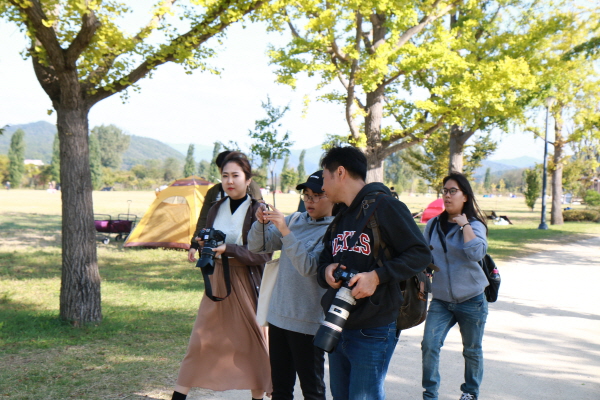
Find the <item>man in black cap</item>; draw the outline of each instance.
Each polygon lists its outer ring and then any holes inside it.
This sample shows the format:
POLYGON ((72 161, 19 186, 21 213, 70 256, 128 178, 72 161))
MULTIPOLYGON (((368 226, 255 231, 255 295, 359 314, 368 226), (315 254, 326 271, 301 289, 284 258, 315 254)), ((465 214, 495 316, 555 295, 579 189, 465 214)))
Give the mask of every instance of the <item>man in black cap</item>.
POLYGON ((276 281, 269 303, 267 318, 269 328, 269 348, 273 389, 272 400, 292 400, 296 376, 299 377, 304 399, 317 400, 325 400, 326 396, 324 380, 324 352, 313 345, 313 338, 321 323, 323 316, 320 305, 320 299, 326 291, 318 286, 316 275, 319 256, 323 248, 322 238, 332 219, 332 204, 322 189, 323 184, 322 171, 317 171, 309 176, 306 182, 297 186, 296 190, 301 190, 306 206, 306 212, 296 212, 286 217, 277 209, 259 209, 256 214, 257 218, 248 235, 248 249, 256 253, 270 253, 281 249, 276 281))

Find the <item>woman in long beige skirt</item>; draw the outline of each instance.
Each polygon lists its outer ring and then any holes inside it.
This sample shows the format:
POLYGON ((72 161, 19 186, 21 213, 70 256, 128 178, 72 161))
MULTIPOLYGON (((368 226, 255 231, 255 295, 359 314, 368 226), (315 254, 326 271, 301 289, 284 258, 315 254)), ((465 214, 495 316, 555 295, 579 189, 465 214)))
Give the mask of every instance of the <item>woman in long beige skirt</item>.
MULTIPOLYGON (((222 301, 214 301, 203 295, 186 354, 182 362, 172 400, 185 399, 191 387, 199 387, 217 391, 251 389, 253 399, 262 399, 264 394, 272 392, 268 348, 268 342, 264 328, 260 327, 255 319, 258 292, 264 264, 272 256, 254 254, 247 250, 247 235, 260 204, 246 194, 252 171, 249 162, 242 153, 233 152, 225 159, 222 169, 222 185, 228 195, 213 206, 209 213, 207 225, 226 234, 225 243, 214 249, 216 256, 227 257, 230 268, 231 294, 222 301)), ((225 279, 221 259, 215 258, 215 272, 210 279, 214 297, 226 297, 225 279)))

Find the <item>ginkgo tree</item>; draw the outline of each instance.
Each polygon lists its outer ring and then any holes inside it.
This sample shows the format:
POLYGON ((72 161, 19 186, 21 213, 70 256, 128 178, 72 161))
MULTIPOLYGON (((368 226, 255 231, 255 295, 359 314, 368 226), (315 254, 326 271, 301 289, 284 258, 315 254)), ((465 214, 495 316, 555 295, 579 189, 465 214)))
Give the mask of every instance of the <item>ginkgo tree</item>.
POLYGON ((300 0, 292 2, 281 0, 264 9, 264 16, 275 30, 290 30, 292 40, 284 47, 270 49, 270 58, 277 66, 278 82, 295 86, 298 74, 318 75, 321 79, 319 86, 327 91, 320 99, 343 104, 350 134, 349 143, 364 150, 368 164, 367 181, 383 181, 383 161, 388 155, 423 140, 441 127, 445 117, 443 112, 434 114, 420 107, 418 102, 401 94, 412 89, 409 76, 434 65, 440 65, 454 55, 446 42, 449 36, 448 28, 444 26, 443 17, 464 1, 425 0, 417 2, 405 0, 390 1, 368 0, 332 0, 324 1, 300 0))
POLYGON ((556 28, 542 24, 532 24, 533 17, 539 10, 539 6, 527 0, 494 0, 490 1, 480 1, 475 5, 467 3, 458 5, 448 19, 449 33, 447 44, 453 51, 442 66, 426 69, 413 75, 414 86, 426 88, 433 96, 421 104, 422 108, 433 114, 444 115, 448 150, 448 172, 463 172, 463 154, 466 142, 478 132, 483 137, 494 129, 506 132, 511 123, 524 120, 527 107, 535 98, 532 94, 537 88, 537 80, 529 64, 531 56, 543 45, 541 41, 544 35, 556 28))
MULTIPOLYGON (((540 107, 548 106, 554 121, 554 139, 548 142, 552 147, 553 153, 549 169, 552 174, 551 191, 552 195, 551 224, 564 224, 562 209, 563 185, 563 168, 567 158, 565 154, 566 146, 580 140, 588 134, 599 138, 596 130, 589 129, 600 117, 600 89, 598 85, 599 76, 596 63, 600 54, 593 53, 573 52, 589 41, 590 36, 598 35, 600 30, 595 13, 583 6, 579 7, 566 3, 549 11, 539 19, 541 24, 554 25, 557 29, 553 32, 549 32, 543 37, 544 44, 532 57, 530 64, 534 73, 537 77, 539 89, 532 107, 540 107)), ((545 138, 540 127, 528 126, 527 129, 539 137, 545 138)))
POLYGON ((271 49, 271 60, 280 67, 277 71, 279 82, 294 86, 299 74, 318 75, 321 79, 319 86, 324 92, 320 100, 342 103, 345 108, 349 132, 349 143, 364 150, 369 164, 368 181, 382 181, 382 161, 392 153, 419 143, 435 134, 443 128, 450 131, 450 170, 462 171, 463 145, 477 132, 487 132, 496 127, 505 128, 512 119, 523 118, 525 108, 531 101, 536 80, 522 51, 531 54, 537 50, 530 42, 542 36, 540 28, 537 37, 528 29, 532 16, 541 11, 538 2, 521 0, 455 1, 426 0, 418 2, 402 1, 389 2, 372 0, 328 1, 299 0, 292 3, 272 3, 272 7, 265 9, 273 29, 290 31, 292 40, 284 47, 271 49))
POLYGON ((0 5, 0 18, 16 23, 31 44, 27 51, 39 83, 50 99, 57 116, 57 127, 60 144, 60 181, 62 189, 62 273, 60 299, 60 317, 76 325, 102 320, 100 285, 95 239, 88 141, 88 113, 95 104, 133 86, 159 66, 168 62, 180 63, 189 71, 196 69, 209 69, 205 60, 213 53, 206 44, 211 38, 221 35, 227 27, 253 12, 263 4, 263 0, 193 0, 187 1, 163 0, 156 3, 147 24, 131 35, 118 24, 131 11, 123 2, 104 0, 1 0, 0 5))

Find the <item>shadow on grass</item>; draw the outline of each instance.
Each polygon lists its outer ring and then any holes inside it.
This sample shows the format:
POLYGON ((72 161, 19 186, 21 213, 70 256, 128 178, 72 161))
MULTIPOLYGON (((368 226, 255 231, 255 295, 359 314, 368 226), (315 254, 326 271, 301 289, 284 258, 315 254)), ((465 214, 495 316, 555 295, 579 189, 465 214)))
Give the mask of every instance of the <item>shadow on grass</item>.
MULTIPOLYGON (((0 303, 0 320, 3 321, 1 333, 3 351, 8 351, 12 349, 37 348, 49 348, 59 346, 75 346, 99 340, 108 340, 112 343, 116 337, 116 345, 122 348, 122 354, 128 354, 128 349, 148 346, 150 344, 139 339, 152 337, 157 338, 162 336, 166 338, 188 336, 196 316, 197 308, 190 307, 186 310, 149 310, 146 305, 137 307, 132 305, 122 306, 111 304, 103 304, 104 320, 99 324, 90 324, 79 328, 75 328, 59 319, 57 310, 48 311, 38 309, 37 305, 14 301, 8 299, 0 303)), ((155 344, 160 347, 160 342, 155 344)))
POLYGON ((592 232, 596 227, 591 223, 579 232, 569 225, 565 225, 561 228, 554 226, 550 229, 546 230, 537 229, 537 225, 531 224, 524 226, 513 225, 503 226, 490 226, 488 240, 488 252, 494 257, 505 260, 515 258, 525 257, 540 251, 540 250, 533 247, 527 247, 528 244, 538 243, 552 245, 559 245, 585 239, 591 237, 585 232, 588 227, 592 232))
MULTIPOLYGON (((204 286, 200 269, 195 268, 194 264, 181 260, 187 257, 187 253, 158 250, 148 250, 133 253, 125 251, 102 250, 98 254, 100 274, 103 282, 114 282, 152 290, 171 290, 204 291, 204 286)), ((23 280, 53 278, 60 278, 62 261, 60 249, 49 247, 39 250, 27 252, 0 252, 0 276, 10 279, 23 280)))
POLYGON ((0 305, 1 337, 0 353, 3 361, 0 365, 0 391, 3 395, 10 394, 11 398, 62 399, 66 398, 93 399, 145 398, 134 394, 161 391, 172 386, 185 351, 197 309, 186 311, 163 311, 149 310, 143 307, 111 305, 104 305, 105 318, 99 326, 87 326, 76 329, 58 320, 57 313, 40 311, 30 304, 9 301, 0 305))
POLYGON ((60 232, 62 224, 61 215, 51 215, 31 213, 13 213, 9 212, 0 214, 0 226, 3 231, 10 231, 10 235, 19 235, 19 233, 27 230, 44 231, 42 232, 56 231, 60 232))
POLYGON ((0 215, 0 246, 15 248, 18 246, 31 247, 60 247, 61 233, 61 217, 53 215, 16 213, 5 213, 0 215))

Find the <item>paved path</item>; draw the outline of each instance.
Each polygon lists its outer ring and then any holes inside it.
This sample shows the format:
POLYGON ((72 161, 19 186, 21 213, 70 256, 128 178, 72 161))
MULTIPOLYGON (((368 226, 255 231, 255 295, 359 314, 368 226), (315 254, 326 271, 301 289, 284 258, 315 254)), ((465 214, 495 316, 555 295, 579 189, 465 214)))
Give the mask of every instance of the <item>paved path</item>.
MULTIPOLYGON (((600 400, 600 236, 572 244, 558 246, 552 250, 543 252, 509 263, 499 263, 502 280, 499 302, 490 305, 484 340, 485 371, 480 400, 557 400, 561 399, 600 400)), ((403 333, 395 352, 386 381, 387 398, 412 400, 421 399, 421 363, 420 344, 424 326, 419 326, 403 333)), ((462 347, 457 326, 449 334, 442 352, 441 361, 442 383, 439 400, 457 400, 460 396, 463 370, 462 347)), ((213 392, 194 388, 188 398, 192 400, 204 399, 248 400, 250 396, 249 391, 213 392)), ((303 399, 298 384, 294 398, 303 399)))

